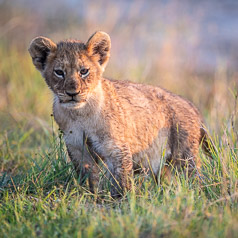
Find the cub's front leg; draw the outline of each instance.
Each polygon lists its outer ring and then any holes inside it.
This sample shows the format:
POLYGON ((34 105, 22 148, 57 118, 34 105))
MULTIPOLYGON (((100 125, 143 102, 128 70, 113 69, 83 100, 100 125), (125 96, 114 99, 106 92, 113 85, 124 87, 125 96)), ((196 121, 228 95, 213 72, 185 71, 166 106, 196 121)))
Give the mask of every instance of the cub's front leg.
POLYGON ((95 194, 98 188, 99 178, 99 170, 98 165, 95 159, 89 152, 86 144, 84 141, 84 146, 82 147, 76 147, 69 144, 65 145, 67 146, 68 153, 71 160, 74 166, 76 172, 78 176, 80 185, 86 184, 85 183, 88 178, 89 183, 90 191, 95 194))
POLYGON ((110 175, 111 186, 110 190, 112 198, 117 198, 122 196, 124 192, 130 190, 131 188, 131 180, 133 176, 133 166, 132 157, 131 155, 126 148, 125 146, 124 149, 119 150, 115 150, 107 160, 107 163, 110 175))

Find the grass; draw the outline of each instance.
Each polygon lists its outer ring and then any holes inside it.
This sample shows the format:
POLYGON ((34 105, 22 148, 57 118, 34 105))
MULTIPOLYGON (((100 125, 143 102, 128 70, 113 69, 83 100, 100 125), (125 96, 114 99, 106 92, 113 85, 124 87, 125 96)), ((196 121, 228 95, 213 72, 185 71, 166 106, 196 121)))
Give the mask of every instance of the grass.
MULTIPOLYGON (((0 57, 5 59, 0 66, 0 222, 0 237, 236 237, 238 230, 238 156, 237 89, 230 90, 228 86, 224 89, 223 85, 236 85, 236 78, 225 79, 214 82, 217 86, 213 100, 213 111, 209 114, 209 107, 202 103, 203 113, 208 124, 218 153, 214 152, 211 160, 201 153, 202 167, 202 181, 187 178, 181 174, 175 173, 173 181, 161 181, 159 186, 155 185, 153 178, 142 176, 135 177, 132 191, 127 193, 121 200, 112 200, 107 189, 97 202, 94 196, 88 190, 88 185, 81 187, 78 182, 71 164, 68 159, 62 137, 51 117, 51 95, 40 75, 33 67, 28 54, 0 46, 0 57), (219 104, 219 98, 223 98, 227 105, 219 104)), ((196 80, 193 85, 190 80, 189 88, 195 93, 192 99, 196 104, 196 80)), ((191 98, 191 90, 181 92, 191 98)), ((201 98, 206 97, 206 91, 199 91, 201 98)), ((221 75, 218 70, 214 77, 218 79, 221 75)), ((204 83, 201 78, 200 85, 204 83)))

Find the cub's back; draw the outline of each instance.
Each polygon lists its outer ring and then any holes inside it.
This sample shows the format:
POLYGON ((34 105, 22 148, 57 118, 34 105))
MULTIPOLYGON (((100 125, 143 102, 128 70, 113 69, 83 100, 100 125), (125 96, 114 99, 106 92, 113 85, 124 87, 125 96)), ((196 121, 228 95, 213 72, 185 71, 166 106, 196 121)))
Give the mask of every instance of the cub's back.
POLYGON ((176 118, 175 114, 177 114, 181 120, 187 120, 192 118, 197 119, 201 122, 202 118, 198 110, 191 102, 180 96, 172 93, 160 87, 135 83, 129 81, 107 80, 112 84, 121 103, 121 107, 127 111, 131 112, 132 118, 138 116, 142 120, 141 116, 142 114, 153 118, 153 114, 161 116, 161 113, 166 115, 170 118, 172 117, 176 118))
MULTIPOLYGON (((154 143, 160 133, 166 131, 167 141, 172 149, 172 152, 178 154, 179 147, 187 153, 187 157, 198 152, 198 149, 201 138, 200 129, 202 125, 202 118, 196 107, 192 103, 181 97, 159 87, 134 83, 126 81, 109 80, 105 79, 107 84, 112 84, 112 86, 115 90, 114 94, 120 106, 120 112, 123 116, 123 123, 121 123, 125 128, 125 138, 134 153, 144 150, 154 143)), ((112 99, 109 103, 113 103, 112 99)))

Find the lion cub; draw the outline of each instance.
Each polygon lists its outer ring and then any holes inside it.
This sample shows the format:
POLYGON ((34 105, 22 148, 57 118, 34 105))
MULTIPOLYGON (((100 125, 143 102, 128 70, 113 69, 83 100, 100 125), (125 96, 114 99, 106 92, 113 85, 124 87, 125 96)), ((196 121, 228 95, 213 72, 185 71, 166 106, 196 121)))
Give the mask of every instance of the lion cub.
POLYGON ((111 195, 116 198, 124 191, 130 188, 130 179, 134 171, 140 168, 147 169, 156 179, 162 165, 171 163, 178 167, 183 167, 187 164, 190 172, 196 167, 196 160, 200 143, 205 135, 202 126, 202 119, 197 109, 188 101, 161 88, 124 81, 109 80, 102 77, 103 72, 109 60, 111 44, 109 35, 103 32, 96 32, 91 36, 86 44, 75 40, 62 41, 57 44, 45 37, 38 37, 32 40, 29 50, 34 65, 41 73, 54 95, 53 110, 54 117, 63 133, 68 152, 78 174, 83 178, 88 177, 91 191, 95 189, 98 179, 99 170, 98 163, 102 160, 108 169, 108 176, 112 182, 111 195))

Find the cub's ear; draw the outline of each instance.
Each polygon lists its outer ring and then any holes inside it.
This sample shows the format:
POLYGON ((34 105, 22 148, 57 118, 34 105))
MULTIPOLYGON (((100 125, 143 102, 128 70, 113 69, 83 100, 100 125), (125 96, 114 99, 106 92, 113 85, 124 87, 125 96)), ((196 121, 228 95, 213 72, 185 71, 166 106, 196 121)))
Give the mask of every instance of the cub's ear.
POLYGON ((104 32, 99 31, 97 32, 96 32, 91 36, 86 44, 86 48, 89 55, 90 56, 92 56, 100 65, 102 69, 103 72, 105 68, 109 59, 110 55, 111 42, 110 38, 108 34, 104 32))
POLYGON ((40 37, 42 36, 34 38, 31 42, 28 50, 32 58, 33 63, 35 66, 39 71, 43 71, 45 67, 47 57, 49 54, 49 53, 54 51, 57 47, 55 43, 49 39, 44 37, 40 37))

